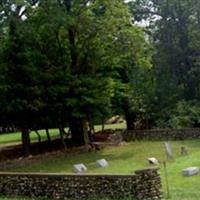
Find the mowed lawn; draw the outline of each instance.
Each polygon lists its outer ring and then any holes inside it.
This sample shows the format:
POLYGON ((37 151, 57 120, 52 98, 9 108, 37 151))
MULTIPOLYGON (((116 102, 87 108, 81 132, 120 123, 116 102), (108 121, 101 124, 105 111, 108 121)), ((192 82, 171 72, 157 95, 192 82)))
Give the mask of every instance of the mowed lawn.
MULTIPOLYGON (((17 133, 4 134, 0 134, 0 147, 15 144, 20 144, 21 142, 21 133, 19 132, 15 132, 17 133)), ((119 124, 115 124, 105 125, 105 129, 124 129, 125 127, 125 123, 121 123, 119 124)), ((58 129, 51 129, 49 130, 51 138, 55 138, 59 137, 59 133, 58 129)), ((30 134, 31 140, 33 142, 38 140, 38 137, 34 131, 33 130, 30 134)), ((40 133, 42 141, 43 140, 47 140, 46 134, 45 130, 39 130, 38 132, 40 133)), ((98 131, 102 129, 102 126, 100 125, 96 125, 95 128, 96 131, 98 131)), ((66 131, 68 130, 66 127, 66 131)))
MULTIPOLYGON (((125 143, 124 145, 117 147, 108 147, 100 151, 85 153, 68 153, 67 155, 61 154, 57 155, 53 155, 46 157, 44 156, 39 159, 34 159, 23 166, 15 166, 9 171, 28 172, 73 172, 73 164, 80 163, 84 163, 88 168, 88 173, 132 173, 136 170, 150 167, 147 161, 147 157, 154 157, 158 158, 161 162, 166 159, 165 152, 163 146, 163 142, 152 142, 145 141, 139 142, 125 143), (106 158, 110 165, 110 166, 106 168, 97 168, 95 164, 96 159, 106 158)), ((182 141, 170 142, 172 147, 175 159, 171 162, 167 162, 168 177, 169 181, 171 198, 169 199, 176 200, 200 200, 200 175, 195 176, 191 177, 183 177, 181 174, 182 169, 193 166, 197 166, 200 167, 200 140, 189 140, 187 141, 182 141), (185 146, 188 148, 189 154, 188 156, 180 156, 180 150, 181 146, 185 146)), ((160 172, 162 177, 163 187, 163 192, 166 194, 165 180, 162 163, 160 165, 160 172)))

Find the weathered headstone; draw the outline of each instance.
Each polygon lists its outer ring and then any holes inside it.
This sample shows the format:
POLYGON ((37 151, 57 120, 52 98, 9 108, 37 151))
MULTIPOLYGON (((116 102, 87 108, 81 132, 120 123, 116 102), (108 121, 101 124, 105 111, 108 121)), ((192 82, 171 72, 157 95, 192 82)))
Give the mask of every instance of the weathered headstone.
POLYGON ((171 147, 169 143, 167 142, 165 142, 164 145, 165 150, 167 157, 168 160, 173 160, 173 155, 171 147))
POLYGON ((80 163, 81 164, 77 164, 73 165, 75 173, 83 173, 87 171, 87 168, 84 164, 80 163))
POLYGON ((101 159, 96 161, 96 165, 99 167, 104 167, 102 168, 107 167, 110 165, 108 163, 105 159, 101 159))
POLYGON ((199 168, 197 167, 190 167, 188 168, 187 168, 183 170, 182 171, 182 175, 185 176, 190 176, 197 175, 199 172, 199 168))
POLYGON ((183 156, 188 155, 188 151, 186 147, 182 146, 181 149, 181 155, 183 156))
POLYGON ((158 165, 159 163, 159 162, 156 158, 152 157, 150 158, 148 158, 148 160, 149 164, 158 165))

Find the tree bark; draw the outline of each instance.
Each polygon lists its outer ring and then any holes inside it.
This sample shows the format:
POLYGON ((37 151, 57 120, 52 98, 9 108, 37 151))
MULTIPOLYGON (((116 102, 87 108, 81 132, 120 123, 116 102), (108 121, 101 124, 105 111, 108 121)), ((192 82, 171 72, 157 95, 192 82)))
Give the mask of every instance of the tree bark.
POLYGON ((41 136, 37 130, 35 130, 35 132, 38 137, 38 142, 41 143, 41 136))
POLYGON ((105 124, 105 120, 103 118, 102 120, 102 132, 104 132, 105 124))
POLYGON ((51 142, 51 138, 49 133, 49 129, 48 128, 44 129, 46 130, 47 139, 49 143, 51 142))
POLYGON ((28 157, 30 154, 30 138, 29 129, 27 128, 23 128, 22 131, 22 153, 24 157, 28 157))
POLYGON ((135 114, 128 111, 126 112, 125 113, 125 117, 127 130, 134 130, 135 128, 134 121, 135 123, 135 118, 136 118, 135 114))
POLYGON ((71 117, 69 121, 69 125, 71 132, 72 139, 72 143, 77 146, 81 146, 85 145, 87 146, 89 144, 90 140, 88 134, 88 128, 87 121, 79 118, 71 117))
POLYGON ((67 148, 67 146, 64 139, 65 132, 63 126, 60 125, 59 128, 59 130, 61 141, 63 145, 65 152, 67 148))
POLYGON ((88 129, 88 124, 86 120, 82 120, 83 133, 84 137, 84 144, 87 151, 89 151, 90 147, 89 145, 90 141, 88 129))

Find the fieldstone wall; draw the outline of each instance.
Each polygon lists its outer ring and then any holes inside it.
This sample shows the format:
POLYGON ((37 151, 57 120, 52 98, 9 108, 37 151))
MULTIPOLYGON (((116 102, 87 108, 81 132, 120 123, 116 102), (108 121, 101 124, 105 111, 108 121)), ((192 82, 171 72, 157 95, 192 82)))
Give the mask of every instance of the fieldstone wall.
POLYGON ((121 175, 91 175, 85 174, 81 175, 63 174, 46 174, 12 173, 0 173, 0 195, 11 196, 43 197, 55 199, 85 199, 94 197, 103 198, 112 198, 114 199, 124 197, 130 197, 134 199, 143 200, 156 200, 161 199, 161 182, 159 174, 157 169, 148 169, 144 170, 136 171, 135 174, 121 175))
POLYGON ((123 131, 123 137, 125 141, 144 140, 179 140, 192 139, 196 139, 200 138, 200 130, 199 128, 196 128, 192 129, 159 129, 141 130, 127 130, 123 131))

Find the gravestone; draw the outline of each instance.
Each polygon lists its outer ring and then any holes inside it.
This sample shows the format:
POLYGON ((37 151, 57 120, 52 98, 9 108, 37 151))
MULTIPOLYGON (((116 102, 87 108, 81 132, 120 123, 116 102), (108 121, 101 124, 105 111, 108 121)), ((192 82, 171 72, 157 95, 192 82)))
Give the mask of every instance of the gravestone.
POLYGON ((73 165, 74 169, 74 172, 77 173, 83 173, 87 171, 87 168, 84 164, 80 163, 81 164, 77 164, 73 165))
POLYGON ((165 150, 167 157, 168 160, 173 160, 173 155, 171 147, 169 143, 167 142, 165 142, 164 145, 165 150))
POLYGON ((148 158, 148 160, 149 164, 158 165, 159 163, 159 162, 156 158, 152 157, 150 158, 148 158))
POLYGON ((97 166, 100 167, 105 168, 103 167, 108 167, 109 166, 108 162, 104 159, 99 159, 101 160, 97 160, 96 163, 97 166))
POLYGON ((183 156, 188 155, 188 151, 186 147, 182 146, 181 149, 181 155, 183 156))
POLYGON ((197 167, 190 167, 188 168, 187 168, 183 170, 182 171, 182 175, 185 176, 190 176, 197 175, 199 172, 199 168, 197 167))

